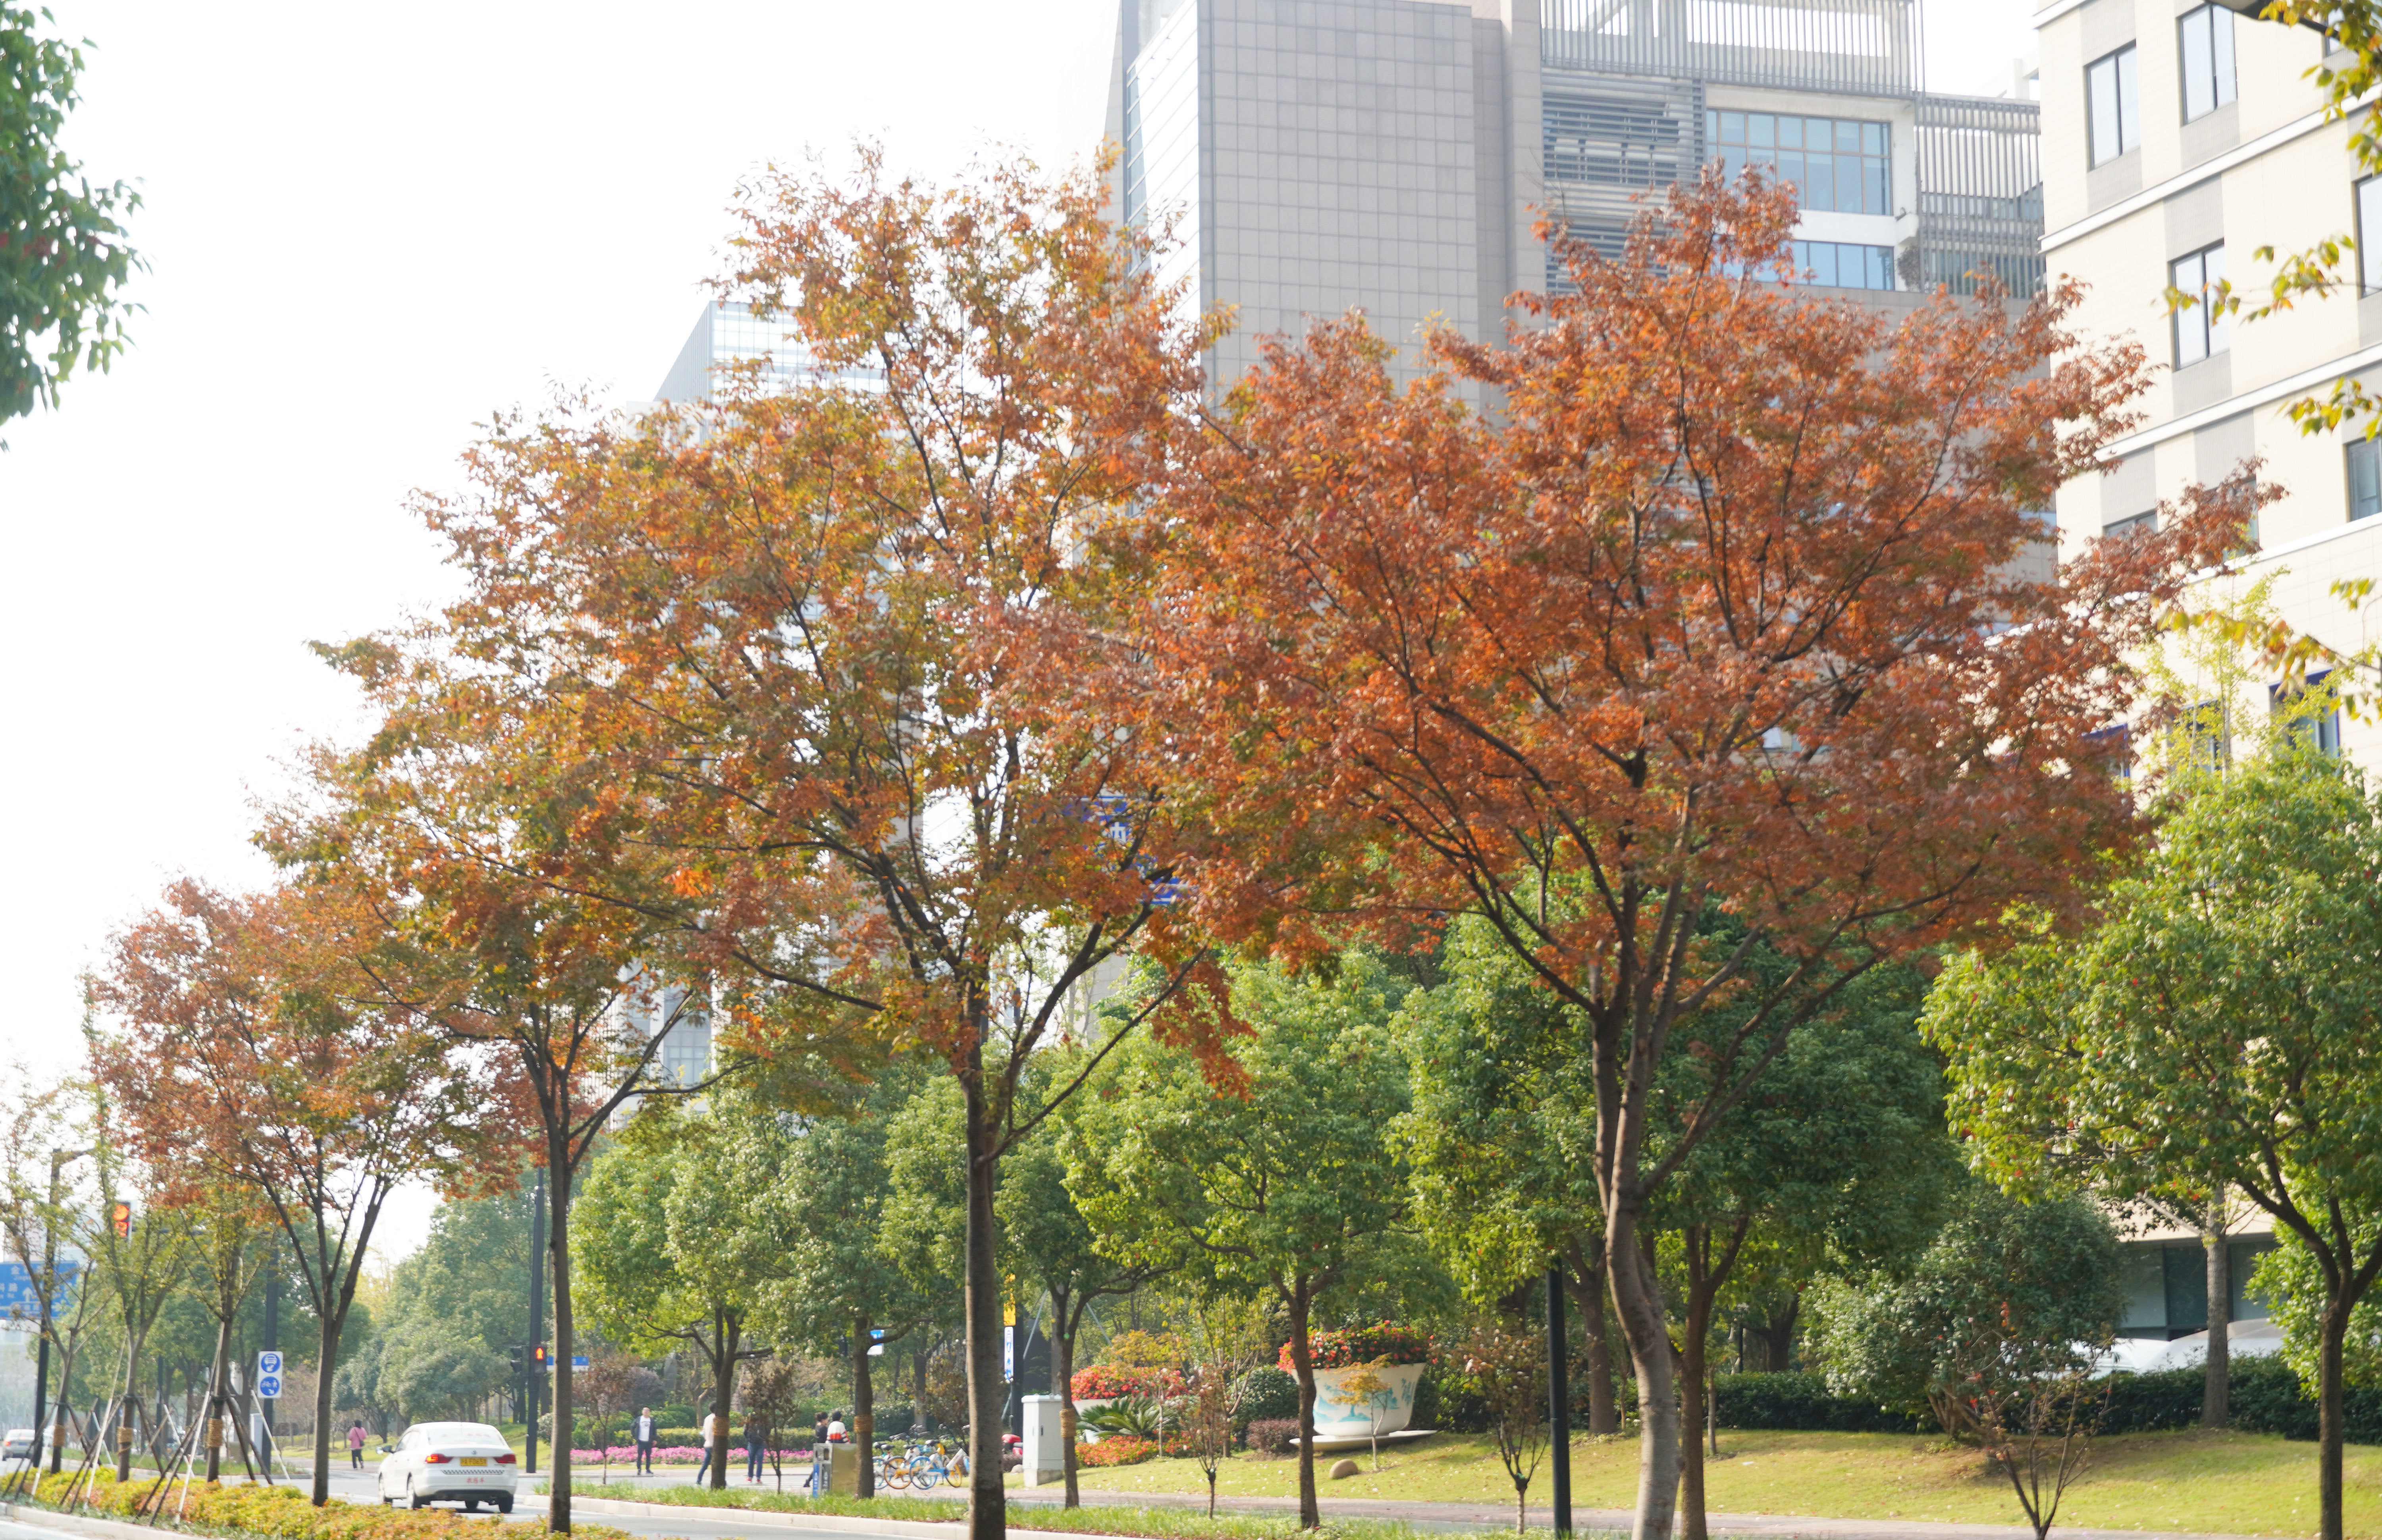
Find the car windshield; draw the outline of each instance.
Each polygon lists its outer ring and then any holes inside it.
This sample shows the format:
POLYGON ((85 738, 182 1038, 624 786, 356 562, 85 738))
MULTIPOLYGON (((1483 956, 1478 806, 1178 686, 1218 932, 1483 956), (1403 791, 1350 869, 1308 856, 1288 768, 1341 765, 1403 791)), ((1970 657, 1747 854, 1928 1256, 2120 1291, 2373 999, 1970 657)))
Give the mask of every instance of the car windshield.
POLYGON ((491 1425, 462 1423, 442 1423, 423 1425, 422 1434, 425 1442, 432 1445, 451 1444, 487 1444, 501 1448, 505 1446, 504 1436, 491 1425))

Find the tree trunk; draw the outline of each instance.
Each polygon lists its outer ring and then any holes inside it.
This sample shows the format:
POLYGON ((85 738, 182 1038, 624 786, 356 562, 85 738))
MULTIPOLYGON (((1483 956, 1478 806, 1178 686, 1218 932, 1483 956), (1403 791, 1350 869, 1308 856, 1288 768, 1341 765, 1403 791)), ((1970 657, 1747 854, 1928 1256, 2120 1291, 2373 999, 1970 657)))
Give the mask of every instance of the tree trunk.
POLYGON ((552 1314, 554 1347, 550 1492, 547 1527, 550 1533, 569 1534, 571 1522, 571 1452, 574 1415, 572 1356, 574 1346, 569 1228, 571 1184, 567 1130, 550 1137, 547 1183, 549 1273, 552 1282, 552 1314))
POLYGON ((1639 1475, 1633 1540, 1671 1540, 1680 1476, 1681 1431, 1672 1357, 1659 1281, 1639 1246, 1640 1214, 1635 1202, 1614 1203, 1608 1215, 1605 1254, 1619 1321, 1636 1375, 1640 1428, 1639 1475))
POLYGON ((1761 1368, 1765 1372, 1783 1373, 1791 1370, 1793 1336, 1799 1322, 1801 1300, 1799 1292, 1791 1296, 1785 1306, 1773 1314, 1763 1325, 1752 1328, 1752 1334, 1762 1348, 1761 1368))
POLYGON ((2320 1507, 2317 1540, 2344 1540, 2343 1454, 2344 1433, 2343 1376, 2343 1350, 2352 1302, 2338 1291, 2327 1303, 2320 1319, 2318 1396, 2319 1418, 2319 1486, 2320 1507))
POLYGON ((735 1312, 722 1308, 715 1311, 715 1345, 718 1350, 712 1412, 715 1422, 715 1456, 707 1473, 708 1484, 713 1490, 724 1490, 727 1483, 725 1474, 734 1375, 741 1324, 735 1312))
MULTIPOLYGON (((210 1369, 205 1407, 205 1447, 204 1481, 212 1485, 220 1479, 224 1431, 223 1423, 227 1408, 228 1366, 232 1315, 228 1310, 219 1321, 216 1345, 210 1369)), ((318 1418, 320 1398, 318 1383, 318 1418)))
POLYGON ((1614 1366, 1609 1338, 1605 1265, 1601 1252, 1590 1252, 1575 1240, 1568 1247, 1571 1263, 1567 1277, 1576 1307, 1580 1314, 1588 1363, 1590 1433, 1597 1437, 1616 1435, 1620 1427, 1614 1377, 1614 1366))
POLYGON ((2229 1336, 2231 1287, 2227 1233, 2222 1227, 2222 1195, 2213 1217, 2216 1228, 2203 1233, 2206 1267, 2205 1275, 2207 1331, 2203 1420, 2204 1428, 2222 1429, 2229 1421, 2229 1336))
POLYGON ((853 1337, 853 1414, 847 1434, 858 1458, 855 1496, 869 1499, 875 1496, 873 1458, 873 1379, 869 1352, 870 1318, 864 1313, 855 1313, 853 1337))
POLYGON ((983 1084, 982 1031, 980 1022, 964 1081, 966 1124, 966 1189, 964 1308, 966 1318, 967 1385, 970 1411, 970 1485, 969 1540, 1002 1540, 1006 1528, 1001 1417, 1006 1393, 1001 1373, 1002 1319, 994 1202, 998 1173, 993 1151, 994 1131, 983 1084))
POLYGON ((1291 1350, 1298 1393, 1298 1467, 1299 1522, 1301 1529, 1315 1530, 1320 1527, 1315 1474, 1314 1424, 1316 1387, 1309 1344, 1309 1316, 1311 1299, 1304 1282, 1287 1293, 1291 1350))
POLYGON ((1078 1435, 1078 1415, 1072 1389, 1074 1352, 1079 1323, 1069 1312, 1070 1290, 1055 1289, 1051 1292, 1054 1330, 1051 1338, 1053 1377, 1062 1404, 1061 1432, 1063 1477, 1063 1508, 1074 1509, 1081 1506, 1075 1445, 1078 1435))

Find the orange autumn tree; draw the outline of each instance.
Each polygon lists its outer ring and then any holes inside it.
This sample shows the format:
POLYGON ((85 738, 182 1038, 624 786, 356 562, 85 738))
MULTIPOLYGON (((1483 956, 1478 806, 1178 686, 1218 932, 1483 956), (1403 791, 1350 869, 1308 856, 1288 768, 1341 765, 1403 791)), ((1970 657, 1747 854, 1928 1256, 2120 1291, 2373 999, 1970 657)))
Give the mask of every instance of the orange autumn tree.
MULTIPOLYGON (((418 1018, 376 1000, 356 956, 380 937, 369 911, 342 894, 286 889, 230 896, 187 878, 170 886, 161 905, 117 935, 93 994, 104 1021, 90 1047, 94 1073, 113 1097, 144 1162, 192 1190, 214 1187, 252 1194, 283 1235, 319 1323, 312 1501, 328 1501, 331 1373, 382 1205, 399 1181, 422 1178, 460 1185, 479 1170, 495 1144, 484 1118, 497 1090, 483 1069, 425 1032, 418 1018)), ((221 1400, 223 1363, 219 1350, 211 1394, 221 1400)))
MULTIPOLYGON (((374 942, 356 957, 359 995, 411 1022, 422 1038, 491 1072, 490 1122, 502 1130, 507 1180, 526 1166, 542 1170, 553 1370, 550 1405, 559 1451, 575 1423, 572 1221, 579 1175, 606 1138, 614 1118, 644 1096, 696 1094, 743 1066, 724 1055, 708 1077, 684 1083, 659 1074, 661 1047, 671 1027, 713 1008, 705 978, 670 949, 666 925, 635 898, 654 892, 661 873, 642 845, 616 837, 622 821, 598 770, 544 732, 559 719, 522 713, 522 695, 455 662, 362 642, 332 654, 362 685, 380 722, 367 744, 347 753, 322 747, 313 754, 313 786, 273 813, 259 842, 314 889, 355 895, 374 942)), ((567 1534, 572 1525, 571 1461, 558 1453, 546 1505, 548 1529, 567 1534)))
POLYGON ((1938 297, 1896 327, 1859 304, 1811 302, 1783 280, 1794 209, 1778 189, 1708 178, 1639 226, 1622 261, 1566 247, 1573 294, 1526 298, 1528 317, 1501 347, 1435 338, 1424 377, 1401 392, 1358 319, 1269 348, 1161 503, 1163 575, 1117 681, 1141 700, 1136 720, 1179 769, 1174 816, 1214 828, 1185 880, 1220 931, 1299 950, 1353 915, 1389 929, 1469 909, 1590 1029, 1597 1186, 1612 1291, 1641 1387, 1639 1536, 1672 1533, 1682 1436, 1660 1287, 1640 1246, 1649 1205, 1789 1038, 1879 963, 1972 935, 2018 899, 2067 909, 2073 871, 2138 835, 2109 728, 2136 703, 2136 656, 2184 573, 2238 545, 2257 495, 2244 480, 2193 497, 2151 539, 2098 544, 2058 567, 2025 559, 2057 485, 2098 467, 2144 376, 2138 348, 2086 346, 2066 329, 2072 287, 2024 303, 1938 297), (1667 1139, 1655 1127, 1658 1070, 1676 1032, 1698 1016, 1711 1093, 1667 1139), (1465 405, 1466 385, 1494 387, 1493 418, 1465 405))
POLYGON ((471 493, 423 503, 466 579, 466 593, 420 634, 344 657, 406 697, 381 737, 401 756, 432 752, 439 737, 504 723, 505 762, 538 782, 577 787, 512 871, 528 882, 627 911, 688 967, 710 968, 736 1006, 718 1025, 771 1095, 819 1094, 821 1068, 866 1074, 870 1054, 917 1047, 945 1063, 964 1092, 973 1533, 1001 1533, 1002 1294, 992 1206, 1000 1160, 1056 1105, 1019 1097, 1031 1057, 1066 1033, 1083 994, 1148 950, 1186 978, 1201 955, 1170 928, 1172 839, 1121 723, 1070 708, 1080 662, 1110 612, 1111 534, 1148 490, 1136 477, 1196 390, 1200 328, 1180 322, 1136 243, 1109 226, 1097 173, 1050 180, 1020 164, 941 190, 890 180, 866 153, 852 183, 774 174, 745 191, 734 289, 787 334, 781 361, 813 367, 807 379, 729 381, 721 399, 627 422, 564 411, 534 423, 506 420, 470 455, 471 493))

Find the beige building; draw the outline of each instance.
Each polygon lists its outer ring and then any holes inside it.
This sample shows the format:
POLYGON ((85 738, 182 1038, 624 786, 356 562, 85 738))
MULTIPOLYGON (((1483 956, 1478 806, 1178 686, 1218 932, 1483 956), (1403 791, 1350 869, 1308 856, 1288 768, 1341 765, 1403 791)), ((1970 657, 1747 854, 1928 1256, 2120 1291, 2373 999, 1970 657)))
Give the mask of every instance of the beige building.
MULTIPOLYGON (((2349 376, 2382 384, 2382 180, 2366 180, 2347 146, 2349 127, 2324 121, 2324 97, 2308 73, 2327 57, 2318 31, 2253 19, 2264 0, 2057 0, 2038 11, 2045 269, 2089 286, 2078 321, 2083 335, 2136 339, 2157 372, 2138 429, 2114 446, 2124 461, 2114 473, 2063 488, 2057 512, 2066 544, 2147 521, 2190 483, 2217 481, 2244 458, 2263 457, 2262 479, 2289 493, 2262 515, 2259 556, 2209 585, 2204 599, 2238 595, 2263 578, 2278 617, 2345 652, 2364 644, 2370 624, 2329 593, 2335 581, 2382 574, 2382 467, 2358 430, 2304 434, 2286 409, 2349 376), (2198 307, 2169 314, 2167 287, 2195 293, 2222 280, 2253 305, 2275 269, 2253 254, 2265 246, 2285 254, 2342 234, 2363 241, 2370 226, 2377 250, 2348 258, 2351 290, 2247 324, 2198 307)), ((2141 1226, 2129 1247, 2127 1337, 2181 1338, 2205 1325, 2202 1241, 2187 1230, 2141 1226)), ((2270 1220, 2244 1213, 2231 1250, 2236 1351, 2274 1351, 2265 1302, 2244 1289, 2249 1265, 2272 1243, 2270 1220)), ((2252 676, 2226 691, 2210 677, 2211 700, 2229 694, 2223 731, 2238 737, 2247 712, 2273 717, 2280 681, 2252 676)), ((2382 763, 2382 728, 2333 713, 2308 727, 2333 751, 2382 763)))
MULTIPOLYGON (((2229 586, 2270 577, 2274 602, 2286 621, 2347 651, 2363 643, 2367 624, 2327 593, 2334 581, 2382 573, 2382 483, 2372 446, 2356 433, 2303 434, 2284 409, 2382 361, 2382 184, 2363 182, 2341 124, 2323 121, 2323 97, 2307 72, 2325 58, 2325 42, 2315 31, 2255 20, 2198 0, 2057 0, 2038 12, 2045 267, 2090 286, 2078 322, 2085 335, 2134 337, 2157 369, 2143 426, 2115 446, 2124 463, 2115 473, 2063 489, 2057 513, 2068 544, 2143 519, 2192 482, 2216 480, 2245 457, 2264 457, 2263 479, 2289 492, 2262 517, 2260 556, 2229 586), (2358 236, 2365 220, 2375 225, 2376 251, 2348 263, 2354 289, 2251 324, 2195 309, 2170 316, 2163 294, 2170 284, 2190 293, 2222 278, 2253 302, 2274 269, 2252 254, 2262 246, 2289 253, 2332 236, 2358 236)), ((2362 758, 2382 752, 2382 727, 2338 718, 2320 725, 2331 742, 2362 758)))

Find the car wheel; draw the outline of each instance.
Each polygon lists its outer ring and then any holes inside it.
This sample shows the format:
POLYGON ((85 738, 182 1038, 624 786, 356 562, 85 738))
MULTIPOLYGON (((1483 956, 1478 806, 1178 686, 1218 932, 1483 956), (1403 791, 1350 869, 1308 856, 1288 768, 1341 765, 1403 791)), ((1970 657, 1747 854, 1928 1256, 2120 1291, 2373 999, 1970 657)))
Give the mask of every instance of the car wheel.
POLYGON ((466 1497, 462 1503, 462 1511, 467 1512, 477 1512, 479 1506, 479 1499, 475 1497, 466 1497))
POLYGON ((513 1509, 513 1497, 510 1495, 501 1495, 491 1499, 498 1514, 509 1515, 513 1509))
POLYGON ((424 1495, 414 1489, 410 1479, 408 1485, 409 1505, 411 1509, 420 1509, 429 1506, 430 1499, 424 1495))

